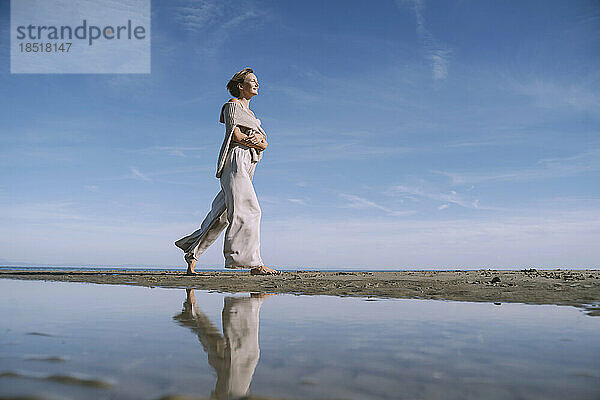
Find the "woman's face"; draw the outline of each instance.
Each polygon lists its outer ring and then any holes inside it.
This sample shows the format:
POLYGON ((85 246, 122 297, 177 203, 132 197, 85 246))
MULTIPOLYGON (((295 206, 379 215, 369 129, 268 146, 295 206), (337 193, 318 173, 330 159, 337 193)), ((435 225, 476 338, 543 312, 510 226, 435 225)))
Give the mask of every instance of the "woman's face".
POLYGON ((258 91, 259 85, 257 78, 254 73, 250 73, 246 75, 243 83, 240 86, 240 97, 249 98, 255 95, 258 95, 258 91))

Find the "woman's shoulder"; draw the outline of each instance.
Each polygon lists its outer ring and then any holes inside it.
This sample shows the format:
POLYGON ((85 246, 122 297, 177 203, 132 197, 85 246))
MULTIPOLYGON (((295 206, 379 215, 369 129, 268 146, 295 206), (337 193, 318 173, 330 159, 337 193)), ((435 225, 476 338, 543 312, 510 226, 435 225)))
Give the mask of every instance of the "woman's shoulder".
POLYGON ((235 98, 233 98, 224 103, 222 107, 222 111, 227 110, 228 110, 235 108, 243 108, 243 106, 239 100, 235 98))
POLYGON ((238 100, 234 98, 229 100, 223 104, 221 109, 222 111, 222 112, 233 107, 237 107, 242 105, 240 104, 238 100), (234 101, 235 100, 237 101, 234 101))
POLYGON ((254 112, 245 106, 244 105, 240 99, 236 98, 232 98, 229 100, 223 106, 223 110, 225 107, 238 106, 242 109, 249 112, 250 114, 256 118, 254 112))

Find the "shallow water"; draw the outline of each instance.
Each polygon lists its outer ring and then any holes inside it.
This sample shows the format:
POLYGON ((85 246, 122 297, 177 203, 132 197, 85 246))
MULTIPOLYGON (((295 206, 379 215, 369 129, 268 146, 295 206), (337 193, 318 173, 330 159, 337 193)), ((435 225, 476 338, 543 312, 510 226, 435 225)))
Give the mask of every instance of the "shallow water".
POLYGON ((163 396, 177 394, 203 398, 233 398, 248 394, 262 398, 308 399, 600 399, 600 320, 571 307, 512 304, 467 303, 424 300, 376 300, 322 296, 255 296, 141 287, 10 280, 0 280, 0 397, 35 395, 50 399, 75 398, 157 399, 163 396))

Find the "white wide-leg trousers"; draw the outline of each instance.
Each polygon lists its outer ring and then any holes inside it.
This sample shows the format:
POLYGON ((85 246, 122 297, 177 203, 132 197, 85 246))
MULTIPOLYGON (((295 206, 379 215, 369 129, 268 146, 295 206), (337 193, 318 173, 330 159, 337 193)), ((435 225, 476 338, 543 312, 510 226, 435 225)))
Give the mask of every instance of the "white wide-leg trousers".
POLYGON ((252 183, 252 179, 256 165, 252 160, 250 149, 245 146, 236 144, 231 147, 220 179, 221 189, 213 201, 210 211, 203 221, 200 228, 191 234, 175 242, 188 256, 192 256, 196 259, 216 240, 222 231, 226 228, 224 244, 225 268, 249 268, 263 265, 260 253, 260 230, 261 210, 252 183))

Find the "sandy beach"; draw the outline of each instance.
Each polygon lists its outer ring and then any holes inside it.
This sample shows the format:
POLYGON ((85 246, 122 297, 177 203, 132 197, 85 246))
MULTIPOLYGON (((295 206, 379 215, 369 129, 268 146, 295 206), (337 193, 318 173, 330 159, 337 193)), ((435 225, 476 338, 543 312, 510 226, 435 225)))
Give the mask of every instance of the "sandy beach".
POLYGON ((506 302, 567 305, 585 308, 590 315, 600 315, 600 270, 534 270, 507 271, 489 270, 463 271, 416 271, 372 272, 366 271, 344 272, 305 271, 285 272, 279 276, 252 276, 246 271, 222 271, 200 272, 195 276, 188 276, 178 272, 157 270, 136 272, 111 270, 87 272, 83 271, 31 271, 14 269, 0 272, 0 278, 9 279, 78 282, 172 288, 191 288, 231 293, 250 292, 283 293, 309 295, 323 295, 386 298, 409 298, 501 303, 506 302))

